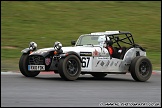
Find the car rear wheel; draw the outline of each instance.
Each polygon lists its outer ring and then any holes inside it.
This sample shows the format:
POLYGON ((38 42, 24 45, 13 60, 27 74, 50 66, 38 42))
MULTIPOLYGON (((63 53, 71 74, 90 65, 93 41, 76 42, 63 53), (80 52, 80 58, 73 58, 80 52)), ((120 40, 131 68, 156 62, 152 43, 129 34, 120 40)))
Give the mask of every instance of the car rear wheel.
POLYGON ((151 76, 152 72, 152 65, 149 59, 144 56, 138 56, 133 59, 130 67, 130 71, 132 76, 134 80, 143 82, 148 80, 151 76))
POLYGON ((40 72, 41 71, 28 71, 28 54, 23 54, 20 59, 19 62, 19 69, 22 74, 27 77, 33 77, 37 76, 40 72))
POLYGON ((76 80, 79 76, 81 72, 81 63, 78 57, 74 55, 70 55, 65 58, 60 59, 58 67, 58 71, 62 79, 63 78, 65 80, 76 80))
POLYGON ((103 78, 108 74, 104 73, 92 73, 91 75, 96 78, 103 78))

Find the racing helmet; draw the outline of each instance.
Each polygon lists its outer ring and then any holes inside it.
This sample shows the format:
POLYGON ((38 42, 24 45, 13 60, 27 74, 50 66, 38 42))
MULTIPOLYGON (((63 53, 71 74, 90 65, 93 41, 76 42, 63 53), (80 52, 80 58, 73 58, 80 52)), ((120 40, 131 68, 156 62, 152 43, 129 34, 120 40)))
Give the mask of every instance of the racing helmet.
POLYGON ((106 47, 107 45, 107 43, 105 43, 111 39, 108 37, 103 36, 99 36, 98 39, 98 43, 103 43, 103 46, 106 47), (106 40, 106 38, 107 38, 107 39, 106 40))
POLYGON ((105 36, 100 36, 99 35, 98 40, 99 43, 104 42, 107 40, 107 41, 111 39, 108 37, 105 38, 105 36), (106 40, 106 38, 107 38, 107 39, 106 40))

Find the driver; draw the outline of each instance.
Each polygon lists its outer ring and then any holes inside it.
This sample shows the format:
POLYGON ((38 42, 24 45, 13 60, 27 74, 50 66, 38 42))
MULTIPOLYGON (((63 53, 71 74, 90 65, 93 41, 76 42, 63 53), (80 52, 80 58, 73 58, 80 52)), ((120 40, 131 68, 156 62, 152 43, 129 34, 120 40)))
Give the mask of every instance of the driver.
POLYGON ((105 47, 109 51, 110 56, 112 57, 113 54, 114 53, 114 50, 112 46, 113 45, 113 41, 112 40, 111 41, 109 37, 107 37, 105 38, 105 36, 101 36, 98 38, 98 42, 101 44, 101 47, 103 45, 103 47, 105 47), (106 39, 107 38, 107 39, 106 39))
POLYGON ((113 55, 114 51, 113 46, 112 48, 113 43, 112 39, 111 41, 109 37, 107 37, 107 40, 105 42, 106 46, 105 47, 109 52, 111 56, 113 55))

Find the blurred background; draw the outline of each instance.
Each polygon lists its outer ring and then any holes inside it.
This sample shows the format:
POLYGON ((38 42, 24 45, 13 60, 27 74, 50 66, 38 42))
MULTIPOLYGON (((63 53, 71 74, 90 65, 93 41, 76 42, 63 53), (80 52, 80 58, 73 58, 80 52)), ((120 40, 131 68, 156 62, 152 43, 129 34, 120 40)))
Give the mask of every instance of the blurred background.
POLYGON ((161 1, 1 1, 1 71, 19 71, 18 63, 21 56, 21 50, 28 47, 30 41, 34 41, 38 44, 38 48, 53 47, 55 41, 59 41, 65 46, 71 46, 71 40, 76 40, 81 34, 85 34, 93 32, 99 32, 111 30, 116 30, 127 31, 131 32, 133 36, 136 43, 144 47, 147 52, 147 56, 151 61, 153 65, 153 70, 161 70, 161 1))

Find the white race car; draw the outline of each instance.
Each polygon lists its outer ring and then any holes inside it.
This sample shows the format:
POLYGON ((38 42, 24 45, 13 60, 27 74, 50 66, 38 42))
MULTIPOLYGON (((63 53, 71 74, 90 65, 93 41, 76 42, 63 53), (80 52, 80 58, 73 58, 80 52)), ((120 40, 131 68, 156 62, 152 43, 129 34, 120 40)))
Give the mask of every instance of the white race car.
POLYGON ((73 46, 69 47, 62 47, 62 45, 59 41, 55 42, 54 47, 49 48, 37 49, 37 44, 34 42, 30 42, 29 47, 21 51, 22 55, 19 62, 19 68, 22 74, 27 77, 34 77, 38 75, 42 71, 53 71, 58 74, 65 80, 76 80, 80 74, 91 74, 92 76, 101 78, 106 76, 108 74, 125 74, 128 72, 130 72, 134 80, 139 81, 147 81, 151 77, 152 71, 152 65, 150 61, 146 56, 146 50, 139 45, 135 44, 132 34, 130 32, 116 31, 106 31, 104 32, 96 32, 88 34, 84 34, 79 37, 77 41, 70 41, 73 46))

